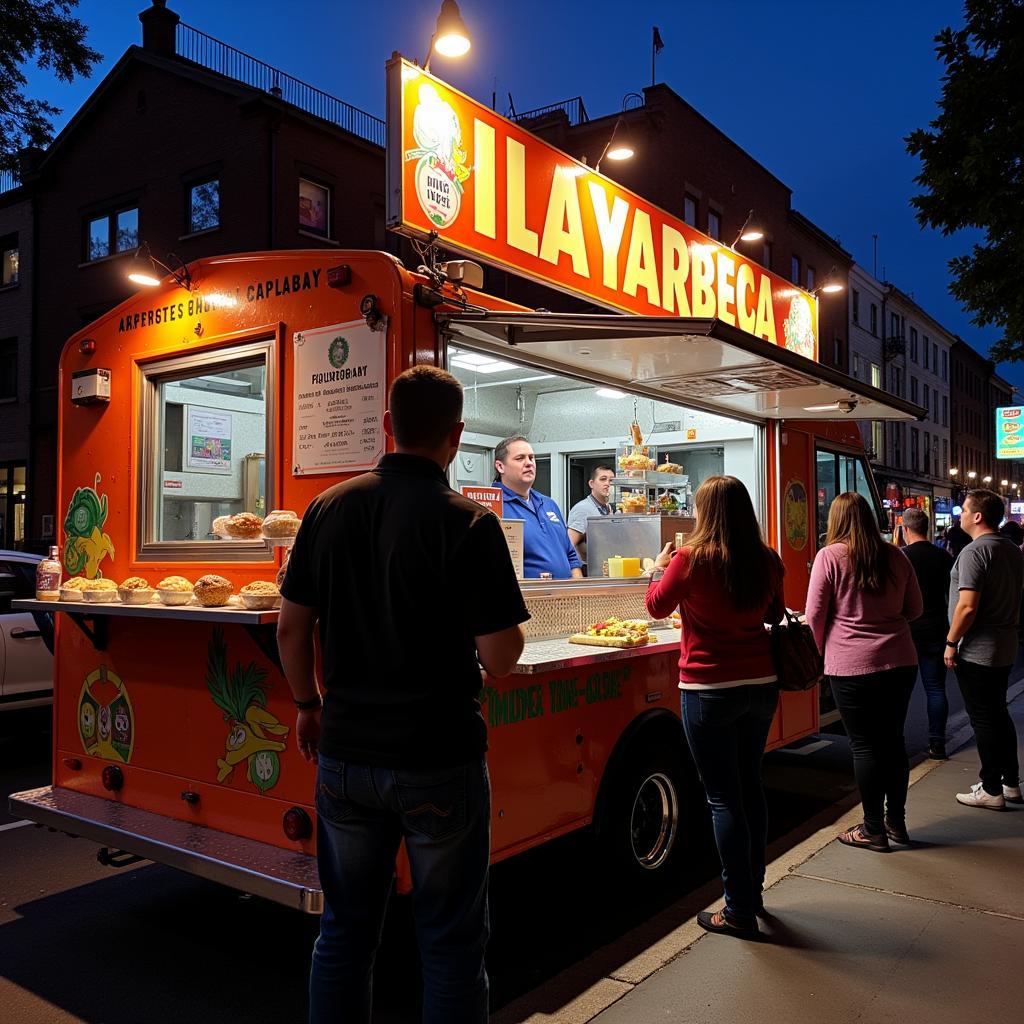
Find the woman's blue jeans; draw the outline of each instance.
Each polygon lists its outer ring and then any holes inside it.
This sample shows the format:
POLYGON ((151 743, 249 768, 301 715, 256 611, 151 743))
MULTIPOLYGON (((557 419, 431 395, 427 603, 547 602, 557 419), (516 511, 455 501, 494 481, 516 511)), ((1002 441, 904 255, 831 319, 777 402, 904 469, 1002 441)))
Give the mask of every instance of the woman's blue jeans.
POLYGON ((721 863, 727 916, 736 923, 751 924, 760 906, 765 869, 767 833, 767 811, 762 782, 761 765, 766 741, 778 701, 778 688, 771 683, 714 689, 681 691, 682 717, 685 732, 711 808, 714 832, 721 863))
POLYGON ((926 697, 929 739, 930 746, 944 746, 949 709, 946 687, 947 668, 944 662, 945 643, 944 638, 940 640, 929 642, 920 642, 916 644, 919 664, 919 671, 926 697))
POLYGON ((423 1024, 485 1024, 488 1016, 488 981, 483 958, 489 933, 487 895, 490 836, 490 781, 484 760, 441 769, 408 771, 339 762, 320 755, 316 787, 318 866, 325 903, 313 956, 310 986, 310 1024, 370 1024, 372 975, 400 841, 404 837, 413 879, 413 910, 423 975, 423 1024))

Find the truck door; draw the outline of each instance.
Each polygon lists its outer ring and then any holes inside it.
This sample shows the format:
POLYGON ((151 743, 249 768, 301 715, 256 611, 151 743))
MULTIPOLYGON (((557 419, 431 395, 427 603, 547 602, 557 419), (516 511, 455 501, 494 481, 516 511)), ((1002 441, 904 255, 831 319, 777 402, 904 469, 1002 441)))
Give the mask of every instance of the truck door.
POLYGON ((789 607, 802 611, 805 606, 810 571, 816 549, 815 538, 815 518, 813 512, 813 487, 811 455, 811 438, 807 433, 782 424, 778 434, 778 455, 780 552, 786 571, 786 600, 789 607))

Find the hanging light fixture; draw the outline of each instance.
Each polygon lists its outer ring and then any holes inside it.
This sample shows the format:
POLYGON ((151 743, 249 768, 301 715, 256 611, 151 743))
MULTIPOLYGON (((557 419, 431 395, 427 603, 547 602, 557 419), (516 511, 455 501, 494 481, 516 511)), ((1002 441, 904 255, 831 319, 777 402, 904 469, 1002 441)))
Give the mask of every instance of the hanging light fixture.
POLYGON ((845 290, 845 286, 839 278, 837 268, 834 264, 821 283, 821 284, 811 289, 809 293, 815 296, 822 294, 833 294, 841 292, 845 290))
POLYGON ((446 58, 458 58, 464 56, 471 48, 471 39, 460 12, 456 0, 442 0, 434 34, 431 39, 424 65, 424 70, 429 71, 431 55, 432 51, 446 58))
POLYGON ((751 242, 758 241, 764 238, 764 232, 760 225, 754 220, 754 210, 751 209, 730 248, 735 249, 736 245, 741 241, 746 242, 751 242))

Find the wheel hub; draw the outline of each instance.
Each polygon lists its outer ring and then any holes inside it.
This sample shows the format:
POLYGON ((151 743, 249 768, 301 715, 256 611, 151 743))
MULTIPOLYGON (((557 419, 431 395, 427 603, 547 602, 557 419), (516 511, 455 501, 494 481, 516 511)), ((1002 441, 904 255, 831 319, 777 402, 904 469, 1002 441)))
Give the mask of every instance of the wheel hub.
POLYGON ((679 827, 679 805, 675 786, 669 775, 656 771, 644 779, 638 789, 633 806, 630 825, 632 850, 637 863, 646 870, 655 870, 663 864, 669 855, 676 841, 679 827))

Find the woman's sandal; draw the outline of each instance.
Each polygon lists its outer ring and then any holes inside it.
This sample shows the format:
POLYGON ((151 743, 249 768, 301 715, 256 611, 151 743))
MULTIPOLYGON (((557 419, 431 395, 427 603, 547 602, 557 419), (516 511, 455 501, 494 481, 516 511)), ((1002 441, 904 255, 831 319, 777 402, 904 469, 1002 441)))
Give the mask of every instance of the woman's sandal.
POLYGON ((697 923, 708 932, 730 935, 741 938, 759 938, 760 932, 755 919, 749 926, 738 925, 730 921, 723 911, 717 911, 713 913, 702 911, 697 914, 697 923))
POLYGON ((892 842, 902 845, 911 845, 911 840, 905 825, 901 826, 894 826, 886 817, 885 824, 885 828, 888 839, 892 842))
POLYGON ((874 835, 867 832, 861 823, 848 830, 837 837, 840 842, 851 847, 870 850, 877 852, 889 852, 890 848, 887 834, 874 835))

